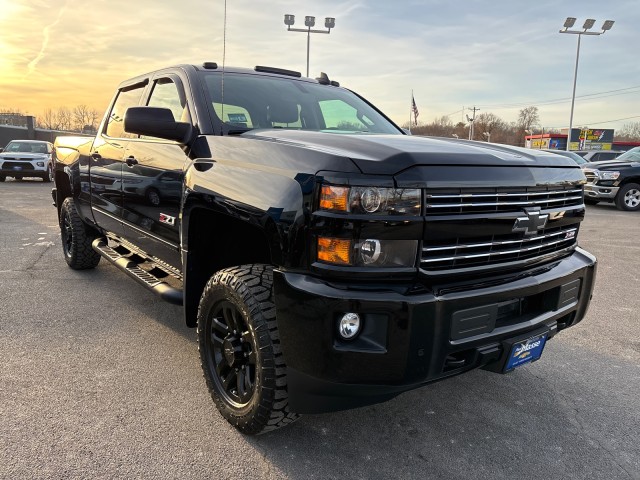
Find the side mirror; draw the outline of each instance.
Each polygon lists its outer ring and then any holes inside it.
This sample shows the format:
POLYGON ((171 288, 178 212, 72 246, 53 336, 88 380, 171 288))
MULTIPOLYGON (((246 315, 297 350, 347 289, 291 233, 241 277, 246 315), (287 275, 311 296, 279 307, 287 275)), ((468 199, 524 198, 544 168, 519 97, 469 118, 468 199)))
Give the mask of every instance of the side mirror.
POLYGON ((176 141, 182 143, 186 142, 191 131, 192 126, 188 123, 175 121, 172 111, 166 108, 152 107, 145 106, 143 107, 131 107, 127 109, 124 119, 124 131, 130 133, 176 141))

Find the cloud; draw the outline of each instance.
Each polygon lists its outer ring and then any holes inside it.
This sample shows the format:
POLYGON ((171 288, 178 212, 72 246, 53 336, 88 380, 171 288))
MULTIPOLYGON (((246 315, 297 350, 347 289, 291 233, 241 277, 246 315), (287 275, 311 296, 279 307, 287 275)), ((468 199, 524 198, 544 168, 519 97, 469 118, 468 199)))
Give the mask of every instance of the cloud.
POLYGON ((43 36, 42 45, 37 55, 27 66, 28 70, 27 75, 28 76, 34 72, 37 65, 44 57, 50 38, 50 30, 59 23, 67 7, 67 4, 64 4, 59 11, 57 16, 54 22, 44 27, 42 34, 43 36))

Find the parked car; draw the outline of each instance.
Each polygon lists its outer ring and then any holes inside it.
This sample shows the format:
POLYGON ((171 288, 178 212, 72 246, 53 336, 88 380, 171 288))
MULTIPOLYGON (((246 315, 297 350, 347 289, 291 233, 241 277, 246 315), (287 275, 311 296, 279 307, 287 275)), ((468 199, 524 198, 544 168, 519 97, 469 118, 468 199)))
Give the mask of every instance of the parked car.
POLYGON ((52 157, 53 145, 45 141, 23 140, 11 140, 0 153, 0 182, 5 181, 6 177, 12 177, 19 180, 25 177, 41 177, 45 183, 53 181, 53 170, 52 157))
POLYGON ((543 151, 559 155, 570 158, 575 161, 578 165, 582 165, 588 163, 583 157, 574 152, 570 151, 550 149, 541 149, 543 151))
POLYGON ((584 158, 588 162, 596 162, 613 160, 626 151, 619 150, 598 150, 590 151, 587 150, 583 151, 576 151, 574 152, 584 158))
POLYGON ((584 188, 585 192, 585 204, 596 204, 601 201, 614 203, 619 210, 640 211, 640 147, 635 147, 614 160, 588 163, 584 165, 583 170, 587 179, 587 183, 584 188))

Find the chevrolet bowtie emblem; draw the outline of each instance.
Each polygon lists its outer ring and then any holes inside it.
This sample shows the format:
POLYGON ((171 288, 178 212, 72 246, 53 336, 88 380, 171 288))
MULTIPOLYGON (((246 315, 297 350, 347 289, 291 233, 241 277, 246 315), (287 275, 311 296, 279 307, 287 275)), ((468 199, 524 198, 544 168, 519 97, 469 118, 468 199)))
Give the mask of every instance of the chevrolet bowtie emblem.
POLYGON ((548 214, 541 214, 539 209, 535 210, 525 210, 526 216, 516 218, 512 231, 515 232, 524 232, 526 236, 536 235, 537 231, 545 227, 549 216, 548 214))

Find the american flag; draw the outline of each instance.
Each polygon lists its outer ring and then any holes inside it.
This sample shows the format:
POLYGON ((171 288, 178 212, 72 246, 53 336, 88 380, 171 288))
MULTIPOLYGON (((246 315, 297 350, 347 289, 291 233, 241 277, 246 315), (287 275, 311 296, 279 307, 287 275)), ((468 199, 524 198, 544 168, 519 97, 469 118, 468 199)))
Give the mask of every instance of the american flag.
POLYGON ((412 112, 414 116, 414 121, 417 126, 417 119, 419 115, 419 113, 415 100, 412 93, 412 107, 411 105, 412 112))

